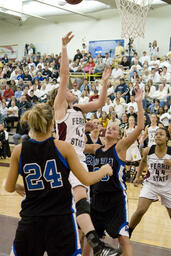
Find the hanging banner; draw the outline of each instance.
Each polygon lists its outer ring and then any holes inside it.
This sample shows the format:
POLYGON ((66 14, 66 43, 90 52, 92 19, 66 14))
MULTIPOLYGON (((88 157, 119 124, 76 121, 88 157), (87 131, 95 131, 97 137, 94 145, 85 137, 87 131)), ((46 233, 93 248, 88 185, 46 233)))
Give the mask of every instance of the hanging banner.
POLYGON ((103 58, 105 55, 105 53, 109 53, 109 56, 113 58, 115 55, 115 49, 117 45, 118 41, 120 42, 121 46, 125 47, 124 46, 124 41, 123 39, 119 39, 119 40, 105 40, 93 41, 89 41, 89 52, 90 52, 92 57, 95 58, 96 58, 98 54, 101 54, 103 58))
POLYGON ((9 59, 13 59, 17 58, 18 54, 18 45, 3 45, 1 46, 0 44, 0 58, 4 57, 5 54, 7 54, 9 59))

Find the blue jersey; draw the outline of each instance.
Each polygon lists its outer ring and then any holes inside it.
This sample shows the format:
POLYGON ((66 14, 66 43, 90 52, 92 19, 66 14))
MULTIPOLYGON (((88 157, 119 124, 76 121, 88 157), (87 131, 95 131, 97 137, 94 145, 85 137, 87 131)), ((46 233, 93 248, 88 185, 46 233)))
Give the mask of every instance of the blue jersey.
POLYGON ((106 164, 108 164, 112 167, 113 171, 113 175, 111 176, 107 176, 103 178, 97 183, 93 186, 93 193, 92 206, 96 209, 102 211, 105 209, 109 209, 113 207, 113 203, 115 200, 116 195, 121 193, 126 190, 126 186, 124 176, 125 161, 120 160, 116 152, 115 147, 117 145, 114 145, 104 152, 103 147, 99 148, 96 152, 94 162, 94 171, 96 171, 102 166, 106 164))
POLYGON ((22 148, 20 157, 19 168, 19 172, 23 177, 24 184, 26 193, 26 196, 22 203, 22 209, 20 213, 21 217, 26 216, 49 216, 58 215, 69 214, 73 212, 72 207, 72 201, 71 186, 68 180, 70 170, 66 160, 63 157, 58 150, 54 142, 54 138, 52 137, 40 142, 32 139, 22 143, 22 148))
MULTIPOLYGON (((93 167, 94 157, 96 155, 92 154, 89 154, 85 153, 86 157, 86 164, 90 173, 91 172, 93 171, 93 167)), ((87 140, 86 144, 94 144, 94 143, 92 140, 90 134, 86 134, 87 138, 87 140)), ((100 139, 100 137, 98 137, 97 141, 95 143, 96 144, 102 145, 102 143, 100 139)))

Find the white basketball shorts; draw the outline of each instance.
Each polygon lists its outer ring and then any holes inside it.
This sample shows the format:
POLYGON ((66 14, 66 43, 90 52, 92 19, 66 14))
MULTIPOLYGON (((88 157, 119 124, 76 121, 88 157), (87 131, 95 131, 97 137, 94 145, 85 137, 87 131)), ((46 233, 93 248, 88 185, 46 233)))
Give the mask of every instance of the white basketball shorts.
MULTIPOLYGON (((74 172, 70 171, 69 180, 69 181, 71 185, 72 189, 76 187, 77 186, 82 186, 86 188, 88 191, 88 187, 80 182, 77 178, 73 173, 74 172)), ((86 170, 88 171, 88 167, 87 167, 86 163, 81 161, 81 163, 86 170)))
POLYGON ((137 161, 141 160, 141 156, 139 148, 137 146, 135 147, 129 147, 126 153, 126 161, 133 161, 131 162, 136 161, 137 161))
POLYGON ((161 199, 161 202, 166 208, 171 209, 171 187, 159 186, 161 185, 156 184, 156 185, 147 181, 144 181, 143 186, 141 190, 139 198, 140 197, 147 198, 152 200, 154 201, 158 201, 160 196, 161 199))

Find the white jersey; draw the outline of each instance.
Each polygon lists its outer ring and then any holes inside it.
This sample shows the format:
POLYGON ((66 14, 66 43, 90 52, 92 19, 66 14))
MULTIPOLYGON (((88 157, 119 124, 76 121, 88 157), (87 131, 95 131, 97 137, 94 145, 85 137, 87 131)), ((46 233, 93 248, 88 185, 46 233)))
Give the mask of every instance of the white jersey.
POLYGON ((147 181, 151 183, 156 185, 165 186, 168 188, 170 187, 171 189, 171 166, 167 165, 164 164, 164 160, 167 159, 171 160, 171 147, 168 147, 165 156, 162 158, 158 158, 156 154, 155 153, 155 149, 156 145, 153 145, 150 149, 149 153, 147 157, 148 170, 147 174, 145 178, 145 181, 147 181))
POLYGON ((73 145, 76 152, 77 153, 80 160, 81 161, 85 161, 85 156, 83 152, 84 151, 85 143, 85 120, 82 113, 80 109, 76 107, 72 108, 74 109, 68 109, 66 114, 64 118, 63 119, 58 121, 58 120, 55 121, 56 125, 56 129, 57 139, 65 141, 73 145))
POLYGON ((148 147, 151 147, 152 145, 156 145, 155 141, 155 137, 156 131, 159 127, 157 126, 153 127, 152 126, 148 127, 148 147))
MULTIPOLYGON (((136 128, 130 128, 126 129, 126 136, 128 137, 135 129, 136 128)), ((133 147, 138 147, 138 143, 137 140, 128 148, 133 147)))

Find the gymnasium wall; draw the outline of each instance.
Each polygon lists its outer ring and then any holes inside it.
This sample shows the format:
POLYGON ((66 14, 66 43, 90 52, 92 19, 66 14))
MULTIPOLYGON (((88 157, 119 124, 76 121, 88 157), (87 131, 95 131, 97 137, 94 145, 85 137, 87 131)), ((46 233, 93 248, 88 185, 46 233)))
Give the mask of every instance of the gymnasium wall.
MULTIPOLYGON (((18 44, 18 55, 19 59, 23 55, 24 43, 33 43, 41 53, 59 53, 61 46, 60 38, 68 31, 73 31, 75 38, 69 48, 69 56, 73 56, 75 49, 80 48, 83 40, 87 43, 92 40, 103 40, 120 39, 120 33, 121 29, 120 18, 117 10, 106 10, 90 15, 94 15, 100 19, 98 21, 75 15, 50 17, 48 22, 36 19, 29 19, 22 25, 16 25, 0 20, 0 45, 9 44, 18 44)), ((171 33, 170 26, 171 28, 171 4, 154 10, 150 10, 146 21, 145 38, 143 39, 136 39, 135 44, 137 49, 140 54, 144 49, 148 51, 148 43, 156 39, 160 48, 160 55, 164 55, 168 52, 171 33)))

